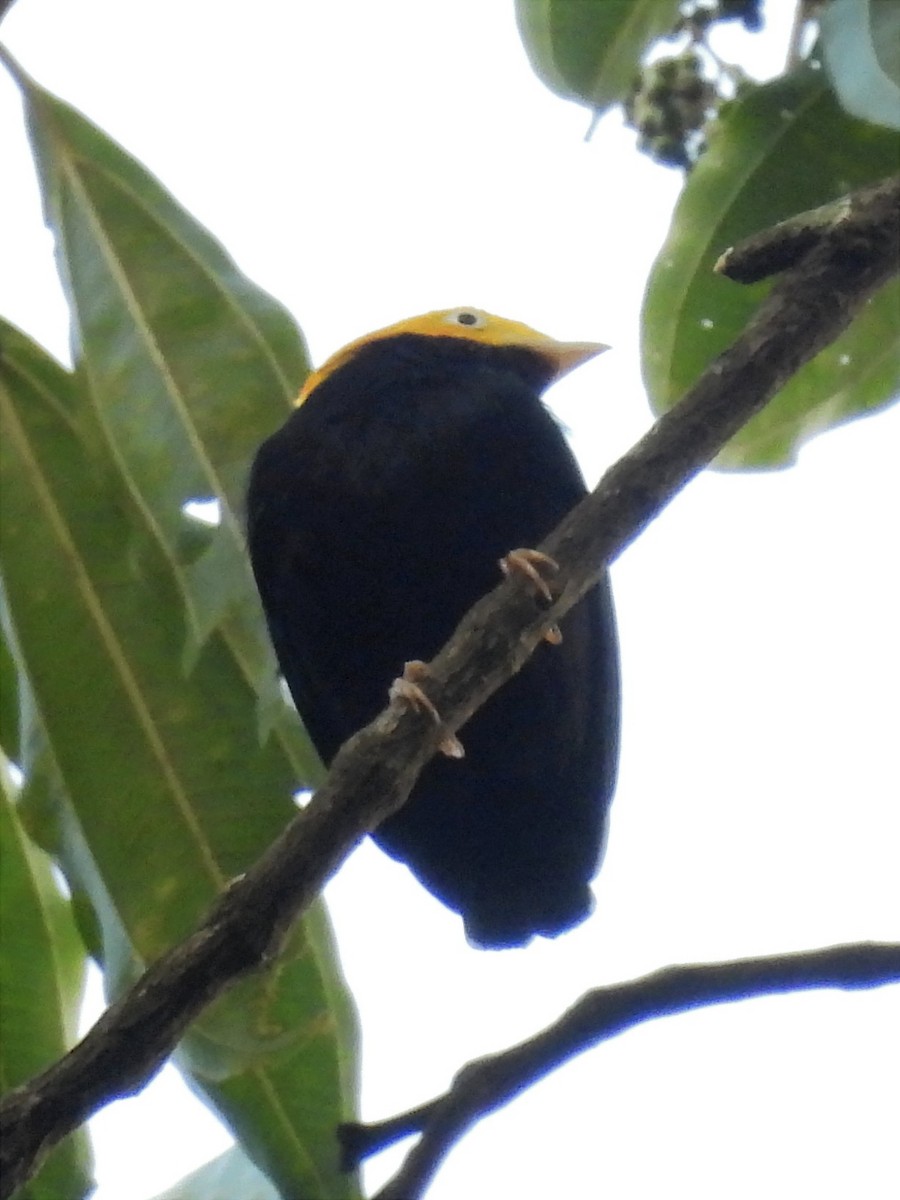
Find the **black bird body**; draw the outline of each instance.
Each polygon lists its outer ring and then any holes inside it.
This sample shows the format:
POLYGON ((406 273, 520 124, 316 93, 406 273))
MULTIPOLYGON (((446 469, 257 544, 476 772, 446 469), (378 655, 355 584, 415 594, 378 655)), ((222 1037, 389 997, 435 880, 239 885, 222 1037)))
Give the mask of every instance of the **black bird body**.
MULTIPOLYGON (((253 566, 278 660, 306 728, 326 764, 344 741, 384 707, 391 682, 409 659, 429 659, 444 645, 464 612, 499 580, 498 560, 514 548, 536 546, 586 490, 561 431, 539 398, 556 368, 528 347, 484 344, 462 337, 402 332, 361 343, 311 388, 284 426, 261 447, 253 468, 248 501, 249 540, 253 566)), ((438 757, 426 766, 406 805, 372 834, 385 851, 406 863, 432 893, 463 915, 470 941, 488 947, 523 944, 535 934, 553 935, 582 919, 592 907, 589 883, 599 864, 615 773, 618 730, 618 663, 615 624, 608 582, 602 582, 563 619, 561 645, 542 644, 529 662, 459 731, 466 753, 461 760, 438 757)))

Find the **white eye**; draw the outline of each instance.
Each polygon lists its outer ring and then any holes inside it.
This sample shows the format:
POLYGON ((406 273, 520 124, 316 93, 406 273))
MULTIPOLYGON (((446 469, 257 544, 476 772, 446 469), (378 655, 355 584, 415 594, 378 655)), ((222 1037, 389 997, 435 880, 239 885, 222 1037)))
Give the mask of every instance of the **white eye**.
POLYGON ((447 315, 446 319, 447 323, 470 328, 481 328, 485 326, 486 320, 483 314, 473 309, 459 309, 453 311, 447 315))

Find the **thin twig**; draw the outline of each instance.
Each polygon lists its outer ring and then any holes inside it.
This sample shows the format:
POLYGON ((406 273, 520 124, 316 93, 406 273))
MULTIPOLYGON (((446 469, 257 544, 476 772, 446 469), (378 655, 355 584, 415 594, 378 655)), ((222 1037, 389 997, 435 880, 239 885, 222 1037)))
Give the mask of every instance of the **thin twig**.
POLYGON ((814 10, 819 7, 817 0, 795 0, 795 7, 791 29, 789 35, 785 61, 784 74, 794 70, 803 60, 802 48, 807 24, 814 18, 814 10))
POLYGON ((900 982, 900 944, 863 943, 783 955, 705 964, 671 966, 630 982, 590 990, 557 1021, 529 1039, 505 1051, 467 1064, 456 1076, 446 1094, 417 1109, 377 1125, 346 1125, 339 1132, 349 1168, 412 1132, 420 1131, 422 1135, 398 1171, 373 1200, 418 1200, 447 1154, 477 1120, 508 1103, 518 1094, 582 1052, 646 1021, 711 1005, 739 1001, 750 997, 825 988, 857 989, 900 982))
POLYGON ((598 579, 605 563, 612 561, 806 361, 836 338, 871 294, 899 269, 900 239, 895 213, 900 199, 900 178, 860 191, 850 198, 849 212, 771 292, 742 336, 710 366, 690 392, 615 466, 539 548, 559 562, 556 601, 546 608, 516 581, 505 581, 467 613, 448 644, 430 664, 427 692, 443 718, 443 727, 404 706, 392 705, 344 745, 310 805, 298 814, 262 857, 224 892, 194 934, 160 958, 64 1058, 0 1101, 0 1200, 25 1182, 51 1147, 110 1100, 141 1090, 168 1056, 189 1025, 219 993, 276 951, 291 922, 306 908, 361 838, 402 804, 422 768, 449 732, 455 732, 491 694, 522 666, 547 632, 598 579))

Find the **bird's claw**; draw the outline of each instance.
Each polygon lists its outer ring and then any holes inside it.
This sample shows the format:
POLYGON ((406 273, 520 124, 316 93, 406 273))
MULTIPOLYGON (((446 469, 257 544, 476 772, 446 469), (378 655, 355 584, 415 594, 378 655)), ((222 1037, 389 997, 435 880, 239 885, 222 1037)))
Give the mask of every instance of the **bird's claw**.
MULTIPOLYGON (((559 564, 550 556, 538 550, 527 548, 520 548, 511 551, 499 561, 500 569, 507 578, 517 574, 523 577, 546 603, 552 603, 553 596, 550 586, 540 571, 553 575, 559 571, 559 564)), ((543 639, 552 645, 559 645, 563 639, 558 625, 552 623, 543 634, 543 639)))
MULTIPOLYGON (((420 660, 412 660, 405 663, 402 675, 394 679, 389 690, 389 696, 392 701, 398 701, 418 711, 427 713, 437 726, 443 726, 443 721, 437 709, 421 687, 419 682, 429 677, 428 665, 420 660)), ((439 743, 440 752, 449 757, 461 759, 464 755, 464 749, 458 738, 448 731, 439 743)))
POLYGON ((549 585, 541 573, 541 569, 552 575, 558 573, 559 564, 551 557, 538 550, 527 548, 520 548, 511 551, 498 562, 504 575, 509 577, 517 573, 530 582, 534 589, 549 604, 553 598, 549 585))

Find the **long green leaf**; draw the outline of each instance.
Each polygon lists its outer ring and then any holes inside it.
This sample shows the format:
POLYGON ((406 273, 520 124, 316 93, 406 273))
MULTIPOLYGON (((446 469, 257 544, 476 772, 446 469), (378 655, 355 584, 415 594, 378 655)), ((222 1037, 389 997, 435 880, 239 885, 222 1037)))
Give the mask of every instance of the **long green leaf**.
MULTIPOLYGON (((228 879, 243 870, 275 836, 291 813, 292 767, 275 740, 261 746, 257 735, 253 691, 219 632, 211 634, 187 679, 182 672, 183 604, 170 567, 111 462, 82 433, 78 415, 91 412, 77 382, 23 336, 6 328, 0 379, 2 522, 2 561, 8 624, 77 827, 46 789, 50 840, 63 840, 74 857, 81 837, 131 946, 147 962, 189 932, 228 879)), ((213 1006, 182 1047, 180 1058, 262 1165, 287 1193, 349 1197, 355 1189, 336 1169, 333 1130, 352 1104, 354 1025, 322 911, 297 926, 284 954, 267 974, 245 980, 213 1006)), ((86 869, 78 880, 88 892, 95 885, 86 869)), ((25 756, 25 772, 47 768, 25 756)), ((103 896, 93 904, 103 929, 103 896)), ((29 818, 39 827, 42 817, 33 808, 29 818)))
MULTIPOLYGON (((7 761, 0 756, 0 1032, 0 1091, 19 1085, 62 1055, 72 1045, 83 984, 86 956, 69 906, 53 880, 51 860, 31 843, 20 822, 14 800, 15 790, 7 761)), ((79 1200, 92 1190, 89 1147, 85 1133, 78 1131, 57 1147, 22 1193, 22 1200, 79 1200)))
MULTIPOLYGON (((117 995, 140 976, 142 965, 103 877, 66 786, 23 667, 19 675, 22 723, 22 761, 26 770, 19 803, 19 811, 23 825, 36 843, 51 855, 64 874, 70 893, 72 912, 87 951, 103 968, 107 995, 117 995)), ((16 658, 23 663, 21 651, 16 648, 16 658)))
POLYGON ((240 517, 249 462, 257 445, 284 420, 308 368, 305 346, 294 322, 280 304, 245 278, 222 248, 139 163, 76 111, 41 88, 13 63, 8 63, 23 91, 48 224, 54 230, 60 272, 72 312, 77 362, 117 467, 144 519, 173 568, 189 614, 188 665, 214 629, 221 629, 240 669, 258 694, 263 722, 275 714, 274 723, 302 784, 321 779, 321 766, 293 711, 281 701, 275 665, 246 555, 240 517), (184 504, 217 497, 221 506, 221 526, 200 552, 185 532, 184 504))
POLYGON ((0 628, 0 748, 12 762, 18 762, 20 755, 20 730, 18 672, 7 640, 6 631, 0 628))
MULTIPOLYGON (((708 148, 689 177, 676 210, 669 235, 649 280, 642 320, 644 377, 654 411, 666 411, 745 327, 768 286, 742 287, 712 273, 717 256, 740 239, 796 214, 832 201, 859 185, 891 174, 900 159, 900 139, 894 133, 850 118, 835 101, 821 70, 810 63, 787 77, 751 91, 725 108, 708 148)), ((751 421, 721 454, 716 464, 723 468, 776 467, 791 463, 803 441, 821 430, 887 405, 897 393, 900 326, 900 289, 895 283, 880 291, 838 340, 801 369, 758 417, 751 421)))
POLYGON ((678 0, 516 0, 516 15, 520 34, 534 71, 550 89, 562 97, 581 101, 599 115, 613 103, 624 100, 631 87, 643 55, 650 43, 673 26, 679 10, 678 0))

